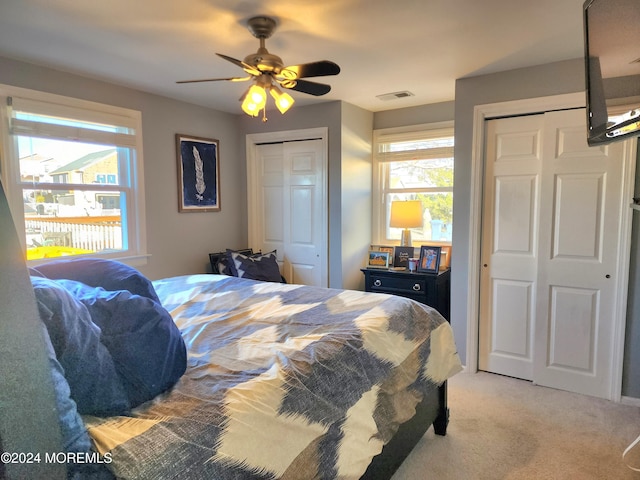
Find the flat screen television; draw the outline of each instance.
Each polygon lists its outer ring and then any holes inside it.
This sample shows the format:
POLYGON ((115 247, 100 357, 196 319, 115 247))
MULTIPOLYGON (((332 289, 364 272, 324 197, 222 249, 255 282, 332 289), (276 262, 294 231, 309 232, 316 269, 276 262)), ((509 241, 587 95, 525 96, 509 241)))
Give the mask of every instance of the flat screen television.
POLYGON ((587 0, 584 4, 584 29, 588 139, 589 145, 605 144, 631 136, 640 135, 640 0, 587 0))

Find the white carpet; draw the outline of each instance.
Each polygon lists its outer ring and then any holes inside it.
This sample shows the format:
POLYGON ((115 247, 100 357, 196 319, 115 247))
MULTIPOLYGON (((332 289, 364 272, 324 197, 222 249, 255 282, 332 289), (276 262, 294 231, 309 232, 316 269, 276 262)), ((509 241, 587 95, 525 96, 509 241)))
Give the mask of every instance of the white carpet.
MULTIPOLYGON (((541 479, 610 480, 640 479, 640 473, 630 470, 622 460, 622 452, 640 433, 640 408, 576 394, 533 385, 525 381, 481 372, 477 374, 460 373, 449 381, 450 420, 446 437, 435 436, 431 427, 394 476, 393 480, 446 480, 541 479)), ((628 463, 640 469, 640 445, 627 456, 628 463)))

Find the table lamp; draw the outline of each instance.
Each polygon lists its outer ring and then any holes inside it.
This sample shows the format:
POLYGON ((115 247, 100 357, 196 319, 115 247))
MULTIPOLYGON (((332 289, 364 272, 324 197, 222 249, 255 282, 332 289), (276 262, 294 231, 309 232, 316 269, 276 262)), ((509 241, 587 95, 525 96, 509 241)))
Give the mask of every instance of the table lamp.
POLYGON ((411 233, 410 228, 423 227, 423 217, 422 202, 419 200, 411 200, 409 201, 394 201, 391 203, 390 222, 390 227, 403 229, 401 236, 401 246, 412 246, 411 239, 411 233))

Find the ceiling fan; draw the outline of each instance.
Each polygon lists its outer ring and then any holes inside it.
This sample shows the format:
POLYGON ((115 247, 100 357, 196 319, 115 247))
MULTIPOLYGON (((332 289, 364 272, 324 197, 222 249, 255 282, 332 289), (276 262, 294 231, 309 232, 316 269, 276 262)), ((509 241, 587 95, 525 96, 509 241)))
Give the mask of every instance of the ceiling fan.
MULTIPOLYGON (((290 66, 285 66, 282 60, 279 56, 269 53, 265 46, 265 40, 271 36, 276 26, 276 21, 272 18, 264 16, 257 16, 249 19, 247 23, 248 30, 260 41, 260 46, 256 53, 247 55, 242 61, 222 54, 215 53, 220 57, 242 68, 248 75, 244 77, 213 78, 179 81, 175 83, 188 83, 222 81, 230 81, 234 82, 254 80, 254 84, 249 88, 241 98, 243 111, 252 116, 257 116, 260 110, 265 111, 266 99, 267 89, 274 99, 277 107, 283 114, 290 108, 294 101, 290 95, 282 91, 279 87, 317 96, 323 96, 331 90, 331 85, 305 80, 305 78, 335 75, 340 74, 340 68, 336 63, 326 60, 290 66)), ((266 116, 263 112, 263 121, 266 121, 266 116)))

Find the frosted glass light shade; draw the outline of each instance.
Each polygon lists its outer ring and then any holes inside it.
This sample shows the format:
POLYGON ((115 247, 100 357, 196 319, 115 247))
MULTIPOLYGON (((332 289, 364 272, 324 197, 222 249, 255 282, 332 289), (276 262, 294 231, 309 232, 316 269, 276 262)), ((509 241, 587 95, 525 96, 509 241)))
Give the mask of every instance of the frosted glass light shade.
POLYGON ((274 98, 275 104, 279 111, 283 114, 294 104, 294 100, 287 92, 282 92, 279 88, 274 85, 271 85, 270 90, 271 96, 274 98))
POLYGON ((267 98, 265 89, 261 86, 254 84, 249 89, 245 95, 243 102, 241 106, 242 110, 247 114, 251 116, 257 116, 259 112, 263 109, 266 103, 267 98))

